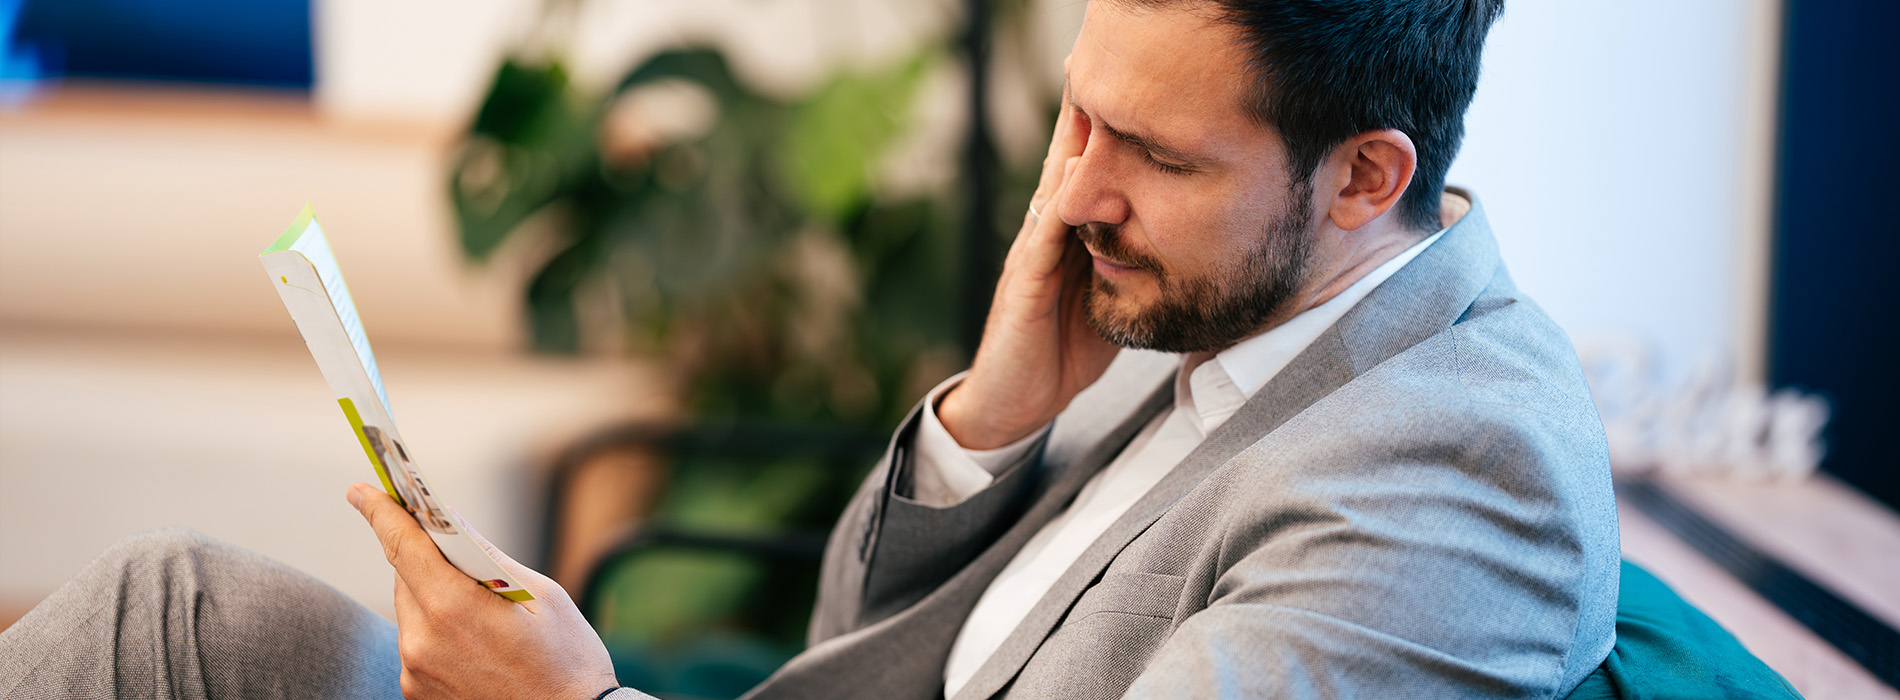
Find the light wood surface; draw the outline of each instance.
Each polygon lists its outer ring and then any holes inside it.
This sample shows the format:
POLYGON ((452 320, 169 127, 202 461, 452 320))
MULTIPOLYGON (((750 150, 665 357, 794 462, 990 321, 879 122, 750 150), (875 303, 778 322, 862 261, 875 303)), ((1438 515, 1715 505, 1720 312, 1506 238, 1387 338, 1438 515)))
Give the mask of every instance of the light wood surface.
MULTIPOLYGON (((1874 584, 1891 576, 1900 564, 1900 552, 1882 549, 1900 535, 1900 519, 1864 497, 1823 476, 1799 484, 1775 486, 1726 482, 1668 483, 1665 487, 1705 516, 1731 529, 1734 534, 1852 602, 1890 600, 1896 589, 1873 592, 1874 584), (1872 562, 1858 558, 1870 552, 1884 555, 1884 561, 1872 562)), ((1645 567, 1737 637, 1747 648, 1789 680, 1806 697, 1817 700, 1900 700, 1900 692, 1881 682, 1855 662, 1629 504, 1618 503, 1625 557, 1645 567)))

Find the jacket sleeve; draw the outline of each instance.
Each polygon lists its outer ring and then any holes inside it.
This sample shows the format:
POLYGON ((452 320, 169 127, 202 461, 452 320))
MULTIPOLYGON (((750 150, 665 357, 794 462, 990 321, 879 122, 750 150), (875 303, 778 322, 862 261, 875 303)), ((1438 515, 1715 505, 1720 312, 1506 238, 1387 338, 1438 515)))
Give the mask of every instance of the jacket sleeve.
POLYGON ((943 382, 925 397, 919 411, 915 436, 912 441, 911 464, 912 473, 908 491, 899 491, 898 495, 932 507, 941 508, 953 506, 981 491, 995 481, 996 476, 1019 463, 1046 440, 1050 425, 1007 445, 989 450, 971 450, 958 443, 939 420, 934 408, 940 398, 962 381, 968 372, 963 372, 943 382))
POLYGON ((808 638, 813 644, 882 620, 920 600, 979 554, 1020 515, 1033 489, 1042 450, 1040 442, 999 468, 989 485, 949 506, 931 506, 912 498, 917 439, 925 404, 920 403, 899 427, 882 458, 863 483, 834 528, 825 551, 818 598, 808 638))

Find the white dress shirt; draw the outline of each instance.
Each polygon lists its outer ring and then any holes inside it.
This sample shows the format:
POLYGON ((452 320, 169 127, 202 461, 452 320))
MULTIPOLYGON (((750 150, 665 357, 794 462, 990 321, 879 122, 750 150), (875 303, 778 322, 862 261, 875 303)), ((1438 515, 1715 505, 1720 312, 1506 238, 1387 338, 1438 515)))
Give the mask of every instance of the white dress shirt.
MULTIPOLYGON (((1428 237, 1376 269, 1327 302, 1218 353, 1184 355, 1174 383, 1173 407, 1150 422, 1109 465, 1092 477, 1068 507, 1037 532, 989 585, 959 632, 945 667, 945 698, 954 697, 1063 574, 1097 538, 1286 365, 1363 298, 1439 238, 1443 232, 1428 237)), ((947 508, 986 488, 1000 471, 1018 461, 1046 435, 1046 429, 1000 449, 964 450, 941 424, 933 408, 942 393, 962 379, 962 374, 938 386, 928 397, 916 439, 912 497, 927 505, 947 508)))

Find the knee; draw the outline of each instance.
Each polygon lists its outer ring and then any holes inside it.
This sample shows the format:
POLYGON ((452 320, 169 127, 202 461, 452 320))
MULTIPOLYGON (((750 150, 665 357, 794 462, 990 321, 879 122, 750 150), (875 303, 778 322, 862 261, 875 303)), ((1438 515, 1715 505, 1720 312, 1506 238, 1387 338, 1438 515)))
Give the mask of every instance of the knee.
POLYGON ((93 566, 121 573, 132 573, 142 577, 165 572, 167 579, 182 574, 187 578, 208 561, 227 559, 237 549, 192 529, 174 526, 144 531, 127 537, 112 545, 100 555, 93 566))
POLYGON ((176 602, 193 600, 199 590, 204 563, 217 557, 216 549, 228 547, 200 533, 184 528, 163 528, 139 533, 125 538, 107 548, 55 594, 86 609, 117 608, 124 615, 152 613, 169 616, 176 602))
POLYGON ((277 576, 277 567, 263 557, 184 527, 168 527, 136 533, 110 546, 81 577, 119 597, 121 605, 130 602, 157 610, 186 610, 194 620, 205 616, 209 609, 240 609, 252 604, 250 589, 266 588, 277 576))
POLYGON ((153 551, 171 553, 188 553, 214 543, 210 537, 190 528, 179 526, 168 526, 144 531, 128 536, 114 546, 134 548, 143 551, 153 551))
POLYGON ((125 562, 140 561, 165 561, 180 558, 190 558, 217 545, 216 541, 201 533, 185 527, 171 526, 140 532, 122 539, 107 549, 102 555, 102 559, 125 562))

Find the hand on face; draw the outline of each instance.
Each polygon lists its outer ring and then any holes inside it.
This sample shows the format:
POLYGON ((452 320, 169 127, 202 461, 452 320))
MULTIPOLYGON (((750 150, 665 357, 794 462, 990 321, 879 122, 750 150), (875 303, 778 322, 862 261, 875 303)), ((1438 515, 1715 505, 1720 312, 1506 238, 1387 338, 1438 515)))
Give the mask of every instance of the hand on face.
POLYGON ((395 600, 402 663, 401 686, 404 698, 511 699, 524 697, 586 700, 616 685, 612 662, 597 635, 559 584, 519 564, 468 528, 480 544, 533 593, 536 599, 518 604, 496 595, 451 565, 411 515, 383 492, 361 482, 352 486, 347 498, 371 525, 396 571, 395 600))
POLYGON ((1065 100, 1031 206, 1041 219, 1026 212, 1024 222, 1007 255, 975 361, 967 378, 943 397, 937 413, 945 428, 964 448, 987 449, 1009 444, 1040 429, 1065 408, 1075 395, 1098 379, 1120 349, 1098 336, 1086 323, 1085 290, 1091 282, 1091 257, 1056 211, 1068 174, 1072 172, 1088 141, 1088 126, 1073 117, 1065 100))

